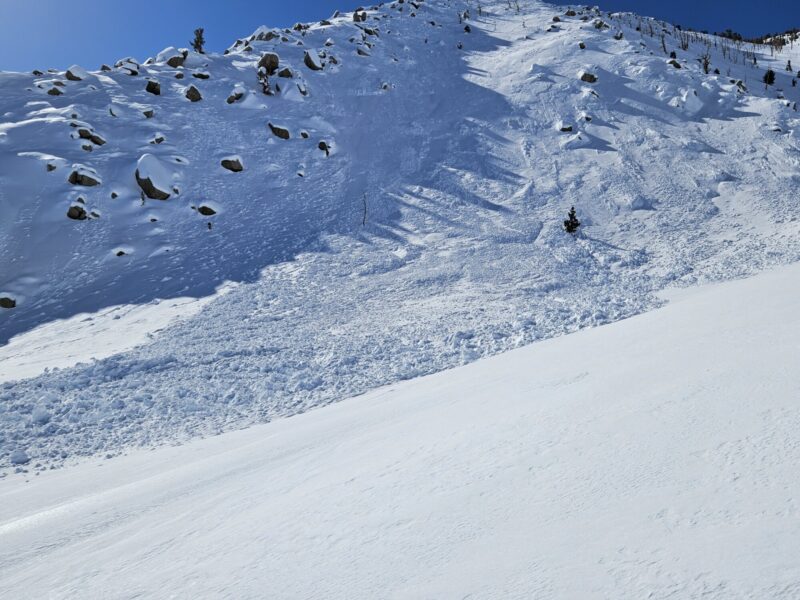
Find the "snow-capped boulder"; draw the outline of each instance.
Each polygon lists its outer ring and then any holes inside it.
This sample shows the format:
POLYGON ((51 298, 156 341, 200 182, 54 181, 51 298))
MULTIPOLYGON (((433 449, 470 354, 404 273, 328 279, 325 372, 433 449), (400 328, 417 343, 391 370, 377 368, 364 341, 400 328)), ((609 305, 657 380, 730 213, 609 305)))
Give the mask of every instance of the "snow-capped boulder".
POLYGON ((4 295, 0 297, 0 308, 7 309, 11 309, 16 307, 16 300, 9 296, 4 295))
POLYGON ((183 65, 188 55, 188 51, 184 50, 179 50, 173 47, 168 47, 161 51, 156 57, 155 62, 158 63, 164 63, 173 68, 177 68, 183 65))
POLYGON ((317 53, 310 51, 305 51, 304 58, 304 64, 310 69, 316 71, 322 70, 323 66, 321 62, 317 53))
POLYGON ((239 155, 232 156, 226 157, 221 160, 221 166, 233 172, 240 172, 244 170, 242 158, 239 155))
POLYGON ((95 186, 100 184, 103 182, 94 169, 81 164, 74 164, 68 178, 68 182, 73 185, 88 186, 95 186))
POLYGON ((172 186, 172 174, 153 154, 145 154, 137 161, 137 168, 135 174, 136 182, 148 198, 160 200, 166 200, 170 198, 172 186))
POLYGON ((273 75, 279 67, 280 60, 278 54, 269 52, 263 54, 258 63, 257 68, 259 69, 264 68, 269 76, 273 75))
POLYGON ((289 130, 283 127, 274 125, 270 122, 268 126, 273 134, 278 137, 282 139, 286 140, 290 139, 290 134, 289 130))
POLYGON ((244 98, 246 91, 241 85, 236 85, 228 97, 226 101, 228 104, 232 104, 244 98))
POLYGON ((73 220, 87 220, 87 214, 85 208, 81 206, 77 205, 73 205, 69 207, 67 213, 67 217, 73 220))
POLYGON ((202 100, 202 95, 198 89, 198 88, 191 84, 185 91, 185 97, 192 102, 196 102, 202 100))
POLYGON ((293 78, 293 73, 290 68, 286 67, 284 68, 278 72, 278 76, 282 78, 293 78))
POLYGON ((73 65, 66 71, 65 76, 68 80, 73 81, 80 81, 88 77, 88 73, 81 67, 77 65, 73 65))
POLYGON ((204 216, 212 216, 218 213, 217 212, 214 208, 213 208, 205 204, 200 206, 197 209, 199 213, 200 214, 204 216))

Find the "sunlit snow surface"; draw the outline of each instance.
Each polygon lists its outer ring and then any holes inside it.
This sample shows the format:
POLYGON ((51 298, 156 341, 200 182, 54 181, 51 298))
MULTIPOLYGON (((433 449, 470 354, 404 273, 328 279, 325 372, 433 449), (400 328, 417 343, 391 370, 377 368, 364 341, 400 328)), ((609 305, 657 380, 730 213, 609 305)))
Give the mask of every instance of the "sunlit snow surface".
POLYGON ((591 599, 620 598, 795 599, 800 591, 800 565, 796 559, 800 461, 797 362, 800 321, 797 308, 800 268, 793 265, 750 279, 693 291, 661 309, 625 321, 542 342, 460 368, 391 386, 292 418, 175 447, 136 451, 114 460, 95 459, 36 476, 12 475, 0 485, 0 595, 4 598, 319 598, 332 599, 415 598, 591 599))
POLYGON ((664 42, 683 67, 675 69, 661 49, 661 24, 592 13, 566 17, 563 8, 523 1, 519 14, 503 2, 486 2, 479 16, 473 7, 467 34, 457 17, 464 4, 435 0, 413 11, 410 3, 385 5, 357 25, 349 13, 311 29, 235 46, 227 56, 190 54, 181 68, 165 64, 181 54, 171 48, 131 77, 132 62, 69 82, 62 73, 0 74, 0 296, 13 296, 18 306, 0 311, 4 385, 0 383, 0 466, 33 471, 91 455, 117 455, 134 446, 156 446, 292 415, 385 385, 445 369, 546 338, 627 317, 659 305, 654 293, 665 288, 744 276, 800 257, 798 114, 792 106, 800 97, 783 65, 789 57, 800 66, 797 50, 759 54, 757 68, 738 54, 725 59, 711 41, 712 66, 722 73, 705 75, 697 59, 707 48, 696 40, 685 52, 668 25, 664 42), (142 199, 133 173, 143 154, 156 157, 168 200, 142 199), (274 96, 262 95, 254 65, 263 51, 275 51, 294 77, 271 77, 274 96), (210 298, 227 281, 236 284, 230 292, 167 324, 160 310, 188 298, 210 298), (134 335, 104 318, 119 306, 142 318, 134 335), (561 224, 573 204, 584 225, 576 238, 565 234, 561 224), (95 173, 101 184, 87 188, 67 183, 74 165, 83 176, 95 173), (325 52, 323 71, 312 71, 303 63, 305 51, 325 52), (759 82, 767 64, 776 68, 779 84, 767 90, 759 82), (232 173, 220 161, 241 156, 245 171, 232 173), (66 217, 69 207, 83 207, 90 218, 79 222, 66 217), (272 135, 268 123, 290 130, 289 141, 272 135), (159 80, 161 95, 146 92, 147 78, 159 80), (203 99, 192 103, 184 94, 193 84, 203 99), (585 72, 597 75, 596 84, 580 81, 585 72), (81 349, 64 348, 72 338, 81 349))

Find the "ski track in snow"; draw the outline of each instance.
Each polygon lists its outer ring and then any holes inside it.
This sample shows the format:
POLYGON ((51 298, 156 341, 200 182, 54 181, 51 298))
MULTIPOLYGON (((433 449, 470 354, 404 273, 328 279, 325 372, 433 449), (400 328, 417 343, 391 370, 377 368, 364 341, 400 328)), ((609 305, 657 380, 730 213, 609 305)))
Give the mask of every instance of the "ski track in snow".
POLYGON ((6 361, 0 388, 0 465, 24 449, 34 470, 89 454, 117 455, 132 446, 167 444, 289 416, 394 382, 439 371, 549 337, 628 317, 659 305, 655 292, 670 287, 745 276, 800 257, 798 114, 757 83, 764 65, 774 65, 789 103, 800 99, 781 67, 790 54, 759 57, 760 69, 726 63, 713 51, 723 76, 704 75, 695 59, 701 48, 679 53, 682 70, 668 65, 659 40, 635 31, 636 18, 604 15, 609 31, 572 17, 551 23, 563 9, 538 2, 521 2, 525 14, 510 13, 503 2, 487 3, 483 16, 472 15, 469 34, 455 18, 461 3, 425 1, 414 18, 387 5, 369 14, 368 26, 380 29, 367 48, 349 14, 281 41, 252 42, 253 53, 188 57, 183 69, 145 64, 136 78, 114 70, 65 83, 61 97, 45 94, 57 75, 0 74, 0 265, 0 292, 16 296, 18 307, 0 312, 0 340, 24 345, 52 321, 165 299, 210 296, 228 280, 240 284, 138 348, 108 348, 103 359, 19 381, 6 361), (174 171, 178 194, 165 201, 141 200, 132 172, 143 153, 152 153, 174 171), (275 49, 295 79, 270 78, 283 89, 270 98, 259 92, 254 66, 263 51, 275 49), (73 163, 95 168, 103 184, 83 189, 65 183, 73 163), (305 49, 324 49, 340 62, 315 72, 302 65, 305 49), (108 142, 86 153, 71 121, 87 123, 108 142), (564 234, 560 224, 572 204, 585 225, 577 239, 564 234), (79 195, 100 218, 77 222, 64 217, 79 195), (222 157, 241 155, 246 170, 232 174, 218 165, 222 157), (161 81, 161 96, 145 93, 145 75, 161 81), (270 135, 267 122, 290 129, 290 141, 270 135), (225 100, 237 85, 247 90, 242 101, 228 105, 225 100), (192 83, 204 98, 192 104, 182 94, 192 83), (218 214, 204 218, 191 207, 209 204, 218 214), (730 79, 746 79, 751 93, 741 95, 730 79), (598 74, 595 85, 579 81, 583 70, 598 74), (330 157, 316 147, 320 139, 331 143, 330 157), (202 69, 211 79, 193 78, 202 69), (356 55, 357 44, 371 56, 356 55))

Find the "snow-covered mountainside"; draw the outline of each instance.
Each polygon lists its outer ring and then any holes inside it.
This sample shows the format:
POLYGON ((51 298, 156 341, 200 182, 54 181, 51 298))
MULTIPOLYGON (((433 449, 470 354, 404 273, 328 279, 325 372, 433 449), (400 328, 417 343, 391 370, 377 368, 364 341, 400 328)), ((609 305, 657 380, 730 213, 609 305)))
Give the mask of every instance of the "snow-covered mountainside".
POLYGON ((12 476, 0 486, 0 597, 21 600, 75 598, 399 599, 501 598, 549 600, 640 598, 791 600, 800 597, 800 568, 796 555, 800 524, 800 494, 796 360, 800 335, 800 265, 794 265, 748 279, 685 292, 667 307, 622 322, 539 343, 440 374, 398 384, 296 417, 171 448, 135 452, 111 461, 97 460, 28 478, 12 476))
POLYGON ((0 74, 0 351, 0 465, 36 470, 87 454, 115 455, 132 445, 160 444, 291 415, 393 382, 438 371, 548 337, 628 317, 660 304, 653 292, 669 287, 742 276, 800 257, 800 114, 787 60, 800 67, 800 52, 787 46, 782 53, 682 31, 649 19, 578 8, 573 11, 535 0, 491 1, 478 6, 446 0, 390 3, 286 31, 261 28, 220 56, 167 49, 152 60, 123 59, 98 70, 0 74), (564 233, 562 222, 573 204, 583 225, 577 236, 564 233), (269 96, 258 77, 259 62, 269 74, 269 96), (776 72, 775 86, 761 84, 767 66, 776 72))

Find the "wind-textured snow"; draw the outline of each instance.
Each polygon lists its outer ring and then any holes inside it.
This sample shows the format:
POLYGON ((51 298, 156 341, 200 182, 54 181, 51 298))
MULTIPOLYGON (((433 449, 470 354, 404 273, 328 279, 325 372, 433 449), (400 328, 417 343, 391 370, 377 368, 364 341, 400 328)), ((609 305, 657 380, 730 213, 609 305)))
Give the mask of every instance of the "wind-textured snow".
MULTIPOLYGON (((303 30, 260 29, 225 55, 188 53, 181 66, 184 52, 169 48, 152 62, 126 59, 75 82, 58 73, 0 75, 0 296, 13 297, 16 307, 0 310, 0 340, 24 348, 54 335, 52 323, 87 313, 100 332, 113 331, 105 316, 163 299, 212 296, 228 282, 240 284, 134 350, 123 338, 116 354, 104 343, 96 361, 31 377, 4 359, 0 392, 0 465, 19 449, 31 459, 18 469, 45 467, 82 454, 116 454, 133 445, 156 445, 291 415, 397 381, 435 372, 541 339, 627 317, 658 305, 653 293, 664 288, 743 276, 800 257, 798 92, 782 65, 799 54, 788 47, 781 55, 757 47, 758 67, 739 49, 722 55, 721 41, 709 36, 712 73, 704 74, 699 58, 708 48, 696 38, 682 51, 677 30, 653 20, 583 10, 573 17, 541 1, 520 1, 520 13, 497 0, 459 20, 462 2, 433 1, 384 5, 356 24, 349 13, 303 30), (144 198, 134 175, 143 155, 153 155, 170 187, 168 200, 144 198), (293 77, 270 76, 271 96, 264 95, 255 68, 265 51, 276 52, 293 77), (72 164, 95 171, 99 185, 72 185, 72 164), (573 204, 583 225, 577 237, 565 234, 561 223, 573 204), (768 89, 759 82, 767 65, 777 70, 777 85, 768 89), (240 156, 245 170, 231 173, 220 161, 240 156), (86 210, 84 221, 66 218, 70 206, 86 210), (677 51, 677 70, 662 50, 661 31, 668 51, 677 51), (318 72, 303 63, 306 51, 322 66, 318 72), (203 98, 193 103, 184 93, 192 84, 203 98), (267 123, 287 129, 289 140, 277 136, 267 123), (158 80, 160 94, 145 91, 149 79, 158 80), (51 415, 46 423, 31 417, 37 410, 51 415)), ((55 348, 51 367, 65 367, 63 349, 55 348)), ((48 360, 45 346, 36 373, 48 360)))
POLYGON ((94 460, 37 476, 12 475, 0 487, 0 596, 20 600, 76 598, 309 598, 358 600, 380 598, 625 599, 792 600, 800 597, 800 569, 796 549, 800 534, 797 353, 800 334, 800 266, 794 265, 749 279, 692 291, 665 308, 624 321, 549 340, 426 378, 400 383, 292 418, 171 448, 135 452, 111 461, 94 460))

